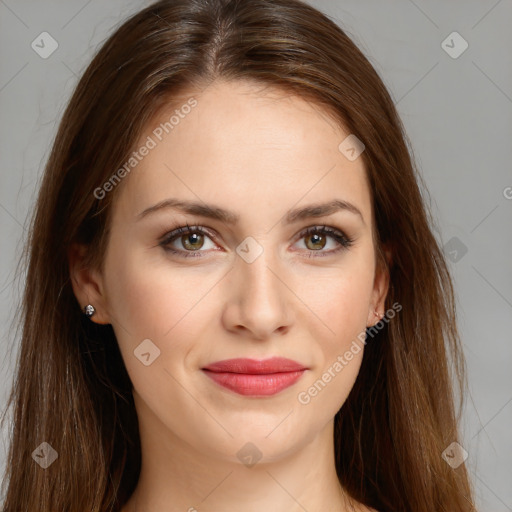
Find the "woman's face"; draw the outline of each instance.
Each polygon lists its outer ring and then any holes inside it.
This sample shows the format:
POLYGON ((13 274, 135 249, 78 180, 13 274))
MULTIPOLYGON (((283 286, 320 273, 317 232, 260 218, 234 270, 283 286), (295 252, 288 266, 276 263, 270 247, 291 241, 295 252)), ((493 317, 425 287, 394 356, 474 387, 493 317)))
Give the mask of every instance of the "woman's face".
POLYGON ((88 298, 97 310, 95 321, 112 323, 133 388, 139 419, 144 428, 198 448, 202 453, 234 461, 246 454, 269 462, 290 453, 319 435, 344 403, 358 374, 363 353, 360 335, 368 325, 376 324, 375 308, 382 313, 388 278, 377 272, 372 235, 371 201, 362 158, 357 158, 341 144, 347 136, 318 106, 278 91, 240 82, 216 82, 200 94, 184 96, 182 103, 158 115, 140 138, 136 163, 125 178, 114 206, 112 226, 103 274, 95 274, 97 288, 88 290, 88 298), (261 375, 246 375, 253 370, 239 366, 215 375, 203 369, 215 362, 237 358, 264 360, 275 357, 289 358, 305 369, 291 374, 281 365, 261 375), (165 201, 194 205, 193 212, 166 205, 165 201), (325 226, 331 231, 306 233, 306 229, 325 226), (188 224, 192 230, 169 234, 188 224), (335 204, 347 207, 326 207, 335 204))

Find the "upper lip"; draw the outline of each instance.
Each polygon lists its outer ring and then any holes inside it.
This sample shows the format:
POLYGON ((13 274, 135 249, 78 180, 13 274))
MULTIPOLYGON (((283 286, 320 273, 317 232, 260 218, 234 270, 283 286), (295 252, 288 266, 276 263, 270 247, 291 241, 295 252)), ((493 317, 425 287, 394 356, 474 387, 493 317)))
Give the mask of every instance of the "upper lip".
POLYGON ((264 360, 258 360, 246 358, 238 358, 219 361, 210 364, 201 369, 216 372, 221 372, 247 374, 267 374, 298 371, 307 369, 305 366, 293 360, 280 357, 274 357, 264 360))

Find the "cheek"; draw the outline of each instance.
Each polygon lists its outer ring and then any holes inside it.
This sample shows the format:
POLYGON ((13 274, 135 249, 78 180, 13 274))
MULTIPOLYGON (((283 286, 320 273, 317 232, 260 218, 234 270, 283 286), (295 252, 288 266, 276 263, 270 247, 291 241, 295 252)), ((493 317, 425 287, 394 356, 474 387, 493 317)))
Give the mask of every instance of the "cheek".
POLYGON ((157 249, 151 249, 158 258, 148 258, 144 253, 113 251, 111 257, 107 262, 106 270, 108 277, 108 295, 109 309, 114 320, 135 338, 150 338, 161 339, 177 325, 208 291, 211 279, 207 275, 180 268, 166 260, 161 254, 157 255, 157 249))
POLYGON ((112 323, 125 365, 135 387, 142 393, 157 389, 169 389, 169 375, 161 372, 164 368, 180 379, 195 365, 196 357, 189 354, 197 350, 199 340, 205 338, 205 331, 210 330, 214 322, 218 322, 224 291, 222 278, 226 271, 224 267, 205 269, 181 266, 153 250, 150 258, 142 251, 115 255, 113 250, 111 259, 107 261, 109 310, 112 314, 112 323), (149 352, 150 365, 146 367, 140 356, 149 352))
POLYGON ((346 275, 335 277, 324 283, 320 297, 323 302, 323 309, 327 317, 333 321, 335 325, 344 325, 364 322, 366 319, 370 294, 369 280, 363 275, 357 275, 353 273, 350 275, 346 275))
POLYGON ((370 262, 367 267, 356 265, 324 276, 317 286, 303 289, 304 300, 317 315, 310 315, 309 320, 311 338, 316 341, 315 360, 315 370, 301 386, 297 398, 303 413, 309 415, 312 421, 324 422, 333 417, 346 400, 358 376, 363 356, 366 325, 373 281, 370 262))
POLYGON ((297 288, 297 295, 315 315, 311 315, 319 322, 322 329, 323 337, 336 347, 349 341, 360 332, 365 330, 368 317, 368 310, 371 299, 374 278, 371 258, 365 258, 362 254, 344 261, 336 268, 317 270, 309 273, 309 279, 305 281, 297 288))
POLYGON ((204 312, 204 303, 207 299, 208 292, 217 280, 204 273, 195 273, 173 266, 162 257, 158 262, 143 261, 138 255, 125 253, 122 258, 115 258, 113 252, 110 266, 106 265, 108 276, 108 292, 109 310, 112 314, 112 323, 126 368, 135 388, 151 402, 155 390, 167 390, 166 399, 173 400, 172 379, 164 370, 170 371, 181 382, 184 370, 178 362, 182 363, 187 360, 187 354, 193 347, 191 340, 197 339, 201 324, 200 317, 204 312), (146 366, 142 356, 148 354, 146 366))

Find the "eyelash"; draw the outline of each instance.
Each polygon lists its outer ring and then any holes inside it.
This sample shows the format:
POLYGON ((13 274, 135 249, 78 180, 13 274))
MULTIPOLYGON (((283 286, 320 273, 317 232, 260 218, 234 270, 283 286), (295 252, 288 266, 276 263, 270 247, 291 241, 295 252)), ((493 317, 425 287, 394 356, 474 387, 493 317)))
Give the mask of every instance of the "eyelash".
MULTIPOLYGON (((201 226, 189 226, 187 222, 186 227, 182 226, 175 229, 166 235, 159 243, 165 250, 178 256, 183 258, 196 257, 204 257, 199 254, 206 251, 196 250, 198 251, 187 251, 177 250, 170 247, 170 243, 179 237, 185 234, 198 233, 205 235, 214 240, 215 237, 201 226)), ((318 251, 310 250, 311 253, 318 252, 323 254, 313 257, 323 257, 337 253, 346 250, 352 246, 354 240, 348 237, 342 232, 336 229, 325 226, 311 226, 300 233, 299 239, 303 239, 306 235, 317 234, 321 234, 330 236, 339 244, 338 248, 328 251, 318 251)))

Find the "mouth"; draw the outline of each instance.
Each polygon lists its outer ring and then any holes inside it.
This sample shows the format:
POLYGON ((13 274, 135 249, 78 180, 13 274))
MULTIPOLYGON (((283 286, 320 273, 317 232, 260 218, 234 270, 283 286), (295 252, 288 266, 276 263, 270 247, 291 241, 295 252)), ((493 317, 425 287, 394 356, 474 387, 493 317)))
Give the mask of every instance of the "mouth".
POLYGON ((201 369, 203 373, 219 385, 241 395, 248 396, 267 396, 274 395, 296 383, 308 368, 295 361, 284 358, 274 357, 261 361, 250 359, 232 359, 215 362, 201 369))

